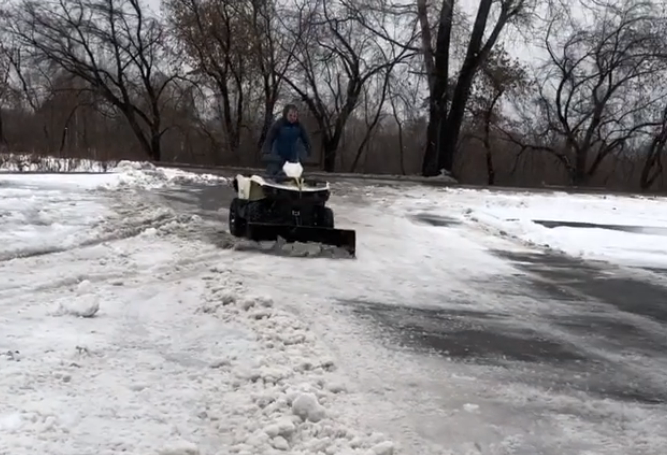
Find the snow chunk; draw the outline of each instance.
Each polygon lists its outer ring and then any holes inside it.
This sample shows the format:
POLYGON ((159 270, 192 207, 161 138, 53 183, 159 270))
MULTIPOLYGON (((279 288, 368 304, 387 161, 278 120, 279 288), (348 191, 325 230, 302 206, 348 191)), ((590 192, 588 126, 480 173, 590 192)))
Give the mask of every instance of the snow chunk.
POLYGON ((196 444, 186 441, 181 442, 177 443, 172 447, 159 451, 157 455, 200 455, 200 451, 196 444))
POLYGON ((290 419, 286 417, 282 417, 272 424, 266 427, 264 430, 266 434, 273 438, 280 436, 287 438, 291 437, 294 432, 295 432, 296 428, 294 424, 290 419))
POLYGON ((467 403, 465 405, 464 403, 463 409, 467 412, 472 413, 478 410, 479 410, 479 405, 475 404, 467 403))
POLYGON ((386 441, 373 446, 367 453, 367 455, 394 455, 394 445, 391 441, 386 441))
POLYGON ((318 422, 324 418, 326 413, 324 408, 320 404, 316 396, 311 393, 302 393, 292 402, 292 412, 303 420, 307 420, 313 422, 318 422))
POLYGON ((307 243, 303 242, 297 242, 289 243, 280 237, 277 241, 273 242, 270 241, 256 242, 245 239, 236 240, 233 244, 233 249, 240 251, 260 251, 264 253, 270 253, 277 256, 307 258, 353 259, 353 257, 347 250, 338 247, 312 242, 307 243))
POLYGON ((271 443, 274 448, 285 451, 289 449, 289 445, 286 439, 280 436, 277 436, 279 437, 274 438, 271 443))

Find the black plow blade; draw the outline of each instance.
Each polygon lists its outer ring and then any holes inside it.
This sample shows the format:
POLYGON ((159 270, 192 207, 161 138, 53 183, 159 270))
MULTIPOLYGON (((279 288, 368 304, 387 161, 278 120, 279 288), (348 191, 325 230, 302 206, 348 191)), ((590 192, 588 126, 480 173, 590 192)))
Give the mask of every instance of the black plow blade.
POLYGON ((297 226, 263 223, 248 223, 247 228, 248 238, 254 241, 276 241, 279 237, 290 243, 298 242, 305 243, 318 243, 341 248, 347 251, 350 255, 355 256, 356 252, 356 231, 332 228, 297 226))

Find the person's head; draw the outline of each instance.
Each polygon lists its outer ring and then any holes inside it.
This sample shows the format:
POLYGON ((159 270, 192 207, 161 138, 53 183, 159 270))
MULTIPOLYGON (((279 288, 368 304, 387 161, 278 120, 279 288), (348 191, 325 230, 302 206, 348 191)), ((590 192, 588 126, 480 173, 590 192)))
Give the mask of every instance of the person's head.
POLYGON ((283 111, 283 116, 288 122, 292 123, 296 123, 298 120, 298 110, 296 105, 292 104, 287 104, 289 105, 286 105, 283 111))

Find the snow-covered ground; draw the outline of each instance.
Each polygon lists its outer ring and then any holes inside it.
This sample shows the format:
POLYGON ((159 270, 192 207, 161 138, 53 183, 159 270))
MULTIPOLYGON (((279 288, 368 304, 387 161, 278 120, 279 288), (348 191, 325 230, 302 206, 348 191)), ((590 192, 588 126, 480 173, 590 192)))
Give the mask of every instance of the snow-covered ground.
MULTIPOLYGON (((643 372, 662 388, 666 380, 667 360, 624 351, 610 351, 587 333, 579 336, 559 328, 553 321, 563 317, 579 318, 611 312, 607 306, 590 299, 584 307, 556 301, 532 293, 530 280, 511 263, 492 254, 493 249, 529 254, 533 248, 473 220, 469 210, 484 206, 489 192, 480 192, 476 201, 472 191, 455 204, 450 197, 456 190, 368 188, 362 201, 355 195, 335 197, 333 203, 338 225, 358 229, 357 261, 333 261, 322 258, 311 259, 279 258, 268 259, 260 255, 236 254, 237 274, 248 284, 288 303, 294 312, 302 315, 324 338, 338 359, 344 359, 342 368, 362 392, 357 402, 364 420, 392 435, 412 454, 575 455, 641 455, 667 450, 667 438, 661 430, 667 411, 662 407, 596 397, 580 390, 624 383, 626 371, 643 372), (528 348, 544 339, 555 339, 578 355, 594 358, 599 365, 615 365, 616 371, 593 371, 596 367, 584 364, 572 371, 558 365, 560 360, 554 358, 554 365, 507 360, 505 365, 477 365, 472 354, 469 364, 436 352, 434 356, 415 355, 412 350, 377 345, 382 329, 350 318, 339 302, 348 302, 349 306, 369 304, 385 308, 386 313, 402 308, 404 321, 395 322, 409 331, 413 310, 430 310, 450 313, 449 322, 435 321, 456 334, 457 314, 490 315, 486 327, 472 324, 481 344, 493 344, 494 337, 484 340, 485 330, 514 337, 515 342, 528 348), (426 211, 434 223, 462 222, 448 228, 430 225, 429 218, 419 219, 426 211), (566 384, 581 383, 578 390, 567 390, 566 384), (592 379, 609 385, 586 384, 592 379)), ((664 328, 647 319, 615 314, 620 323, 627 317, 648 333, 661 338, 664 328)))
MULTIPOLYGON (((117 190, 137 188, 159 188, 187 181, 194 181, 206 184, 220 181, 219 177, 203 174, 190 174, 174 169, 157 169, 149 165, 123 162, 112 173, 72 174, 0 174, 0 260, 18 256, 26 256, 59 250, 66 250, 78 246, 99 242, 120 235, 115 226, 107 226, 107 219, 114 213, 104 200, 100 200, 100 190, 117 190)), ((158 221, 168 219, 170 215, 161 210, 144 211, 143 228, 151 226, 158 221)))
POLYGON ((411 213, 427 212, 466 221, 473 221, 493 233, 513 238, 527 245, 544 247, 582 258, 604 260, 632 265, 667 266, 667 198, 602 195, 484 191, 461 189, 418 189, 407 191, 407 198, 403 198, 403 208, 411 213), (575 223, 575 226, 547 227, 535 221, 551 221, 575 223), (577 226, 578 223, 603 226, 577 226))
MULTIPOLYGON (((195 235, 204 223, 198 216, 165 207, 150 191, 184 183, 222 183, 218 178, 125 163, 112 173, 93 175, 0 175, 0 410, 0 454, 138 454, 189 455, 238 454, 349 455, 509 455, 628 455, 666 452, 665 409, 549 389, 545 385, 564 373, 556 368, 529 364, 506 368, 474 365, 381 345, 366 323, 350 320, 337 302, 367 301, 396 306, 510 314, 513 323, 500 329, 530 328, 552 334, 558 331, 542 317, 570 312, 598 311, 595 302, 580 310, 517 292, 522 272, 489 250, 530 251, 524 243, 545 241, 527 236, 526 220, 539 216, 520 205, 570 213, 577 204, 589 212, 607 202, 590 197, 516 195, 454 190, 370 188, 362 196, 344 193, 333 199, 338 224, 358 229, 358 259, 270 257, 251 251, 218 248, 195 235), (456 219, 467 224, 452 230, 430 225, 416 216, 423 212, 456 219), (516 212, 503 216, 502 206, 516 212)), ((657 382, 664 381, 665 359, 624 358, 634 370, 651 370, 657 382)), ((634 209, 628 201, 624 213, 659 213, 659 206, 644 208, 639 198, 634 209)), ((626 354, 601 352, 591 343, 580 348, 615 361, 626 354)), ((563 251, 569 244, 561 237, 563 251)))
MULTIPOLYGON (((346 413, 346 383, 337 372, 337 363, 309 328, 268 296, 251 293, 237 275, 231 257, 213 246, 183 236, 199 222, 195 217, 180 216, 141 200, 134 188, 165 184, 165 179, 126 169, 111 174, 78 176, 0 176, 1 241, 0 284, 0 453, 16 455, 41 453, 70 455, 85 454, 240 454, 391 453, 392 443, 346 413)), ((201 182, 201 176, 179 176, 201 182)))

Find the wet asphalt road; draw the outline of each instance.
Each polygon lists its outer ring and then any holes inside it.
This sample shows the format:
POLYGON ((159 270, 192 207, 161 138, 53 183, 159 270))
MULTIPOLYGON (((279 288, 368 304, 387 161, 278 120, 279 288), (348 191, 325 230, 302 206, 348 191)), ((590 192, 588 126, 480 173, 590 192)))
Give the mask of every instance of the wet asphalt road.
MULTIPOLYGON (((470 310, 447 310, 398 305, 379 302, 354 300, 340 302, 341 306, 364 321, 382 328, 382 332, 391 334, 387 342, 399 344, 419 352, 426 352, 463 362, 487 365, 505 365, 514 361, 541 368, 555 368, 559 374, 544 379, 543 388, 551 390, 579 390, 597 398, 661 406, 667 404, 667 371, 659 371, 654 375, 604 355, 597 356, 557 334, 541 332, 537 329, 518 330, 511 324, 514 314, 476 312, 470 304, 470 310)), ((549 316, 551 325, 574 339, 584 339, 602 352, 613 353, 615 358, 656 359, 656 370, 667 364, 667 270, 658 269, 629 271, 604 262, 589 262, 559 255, 523 254, 495 251, 496 255, 512 263, 526 274, 519 285, 522 294, 553 303, 565 310, 549 316), (568 315, 568 306, 574 310, 568 315)), ((231 189, 204 186, 189 188, 186 194, 170 190, 163 193, 165 199, 203 217, 219 221, 223 230, 226 217, 225 209, 232 197, 231 189)), ((453 227, 446 221, 423 213, 421 221, 447 229, 453 227)), ((516 297, 517 287, 508 290, 507 299, 516 297)))

